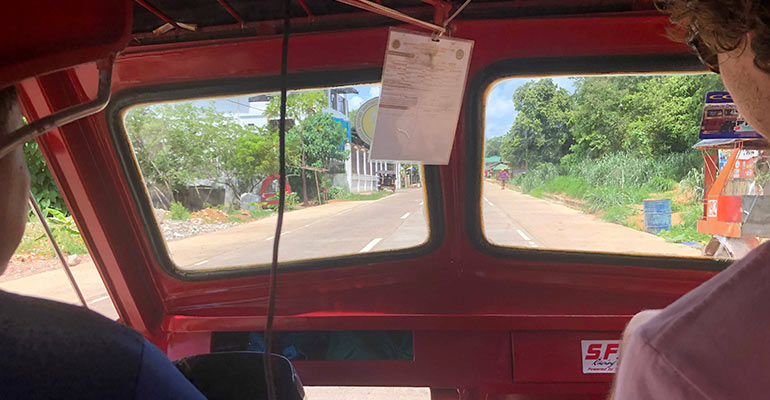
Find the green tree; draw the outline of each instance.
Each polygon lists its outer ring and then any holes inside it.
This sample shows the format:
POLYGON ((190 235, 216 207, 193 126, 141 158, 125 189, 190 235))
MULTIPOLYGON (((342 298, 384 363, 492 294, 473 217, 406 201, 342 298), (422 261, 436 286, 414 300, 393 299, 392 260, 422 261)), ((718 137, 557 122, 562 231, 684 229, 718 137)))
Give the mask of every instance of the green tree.
POLYGON ((513 94, 514 107, 518 113, 513 125, 503 138, 500 151, 503 159, 511 165, 530 165, 542 162, 556 162, 567 152, 571 144, 570 123, 570 116, 572 105, 572 98, 567 90, 559 87, 550 79, 541 79, 528 82, 516 89, 513 94))
POLYGON ((485 147, 485 157, 501 156, 501 148, 504 140, 504 136, 494 137, 486 140, 485 147))
POLYGON ((595 158, 610 152, 626 151, 645 156, 686 151, 697 140, 706 91, 724 90, 718 75, 679 75, 675 76, 644 76, 588 77, 575 79, 574 107, 571 120, 574 143, 570 151, 578 156, 595 158))
POLYGON ((44 212, 49 208, 60 211, 65 215, 69 214, 68 210, 55 181, 40 150, 36 141, 30 141, 24 144, 24 156, 30 176, 30 189, 41 208, 44 212))
MULTIPOLYGON (((328 104, 328 99, 325 91, 316 90, 314 91, 303 91, 287 94, 286 115, 287 119, 292 119, 297 124, 301 124, 306 119, 321 112, 328 104)), ((297 134, 296 140, 299 142, 300 151, 299 162, 300 167, 307 167, 306 142, 303 136, 306 129, 294 130, 297 134)), ((273 119, 280 117, 280 96, 275 96, 271 98, 266 107, 265 115, 273 119)), ((300 168, 298 172, 302 183, 302 196, 304 205, 308 206, 307 185, 306 170, 300 168)))
MULTIPOLYGON (((299 91, 287 94, 287 119, 291 119, 298 123, 310 116, 323 110, 328 104, 328 100, 325 92, 321 90, 314 90, 310 91, 299 91)), ((280 117, 280 96, 276 95, 271 98, 266 106, 265 115, 270 119, 276 119, 280 117)))
POLYGON ((305 164, 311 166, 319 168, 327 167, 330 160, 345 160, 347 156, 344 146, 347 139, 346 131, 340 123, 332 119, 332 114, 328 113, 316 113, 303 120, 300 124, 290 131, 287 139, 290 138, 298 140, 300 136, 304 139, 305 155, 306 155, 305 164))
MULTIPOLYGON (((268 130, 252 126, 243 126, 231 117, 216 110, 213 106, 198 107, 189 102, 172 104, 138 107, 129 111, 126 116, 125 124, 141 170, 150 190, 156 185, 164 187, 172 196, 166 203, 173 202, 173 194, 200 179, 206 179, 215 184, 223 184, 237 194, 252 190, 265 176, 278 169, 277 136, 268 130)), ((156 194, 163 195, 163 191, 156 190, 156 194)))

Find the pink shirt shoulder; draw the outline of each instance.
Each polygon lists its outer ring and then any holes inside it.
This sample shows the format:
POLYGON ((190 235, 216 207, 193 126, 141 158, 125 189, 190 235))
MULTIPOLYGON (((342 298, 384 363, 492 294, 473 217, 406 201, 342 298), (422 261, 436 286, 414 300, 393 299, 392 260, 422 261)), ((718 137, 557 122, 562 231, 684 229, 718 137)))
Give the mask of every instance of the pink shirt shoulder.
POLYGON ((770 294, 770 243, 766 243, 697 288, 677 300, 637 330, 622 353, 615 393, 615 400, 640 399, 754 399, 770 397, 770 294))

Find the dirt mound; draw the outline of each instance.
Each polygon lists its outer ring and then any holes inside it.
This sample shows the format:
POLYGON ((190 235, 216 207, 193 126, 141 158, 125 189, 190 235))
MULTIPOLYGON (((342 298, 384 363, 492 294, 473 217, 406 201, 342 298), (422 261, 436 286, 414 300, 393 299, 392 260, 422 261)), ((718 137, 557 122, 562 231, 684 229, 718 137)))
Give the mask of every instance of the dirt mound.
POLYGON ((207 208, 202 210, 194 212, 190 215, 190 220, 200 220, 202 223, 207 224, 225 223, 228 222, 228 215, 218 209, 207 208))

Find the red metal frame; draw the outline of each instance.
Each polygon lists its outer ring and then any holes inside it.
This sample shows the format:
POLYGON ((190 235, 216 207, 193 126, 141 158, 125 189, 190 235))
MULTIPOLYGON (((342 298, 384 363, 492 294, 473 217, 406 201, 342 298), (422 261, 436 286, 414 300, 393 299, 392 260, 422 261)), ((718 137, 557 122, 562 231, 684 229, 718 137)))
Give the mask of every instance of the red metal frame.
POLYGON ((228 4, 226 0, 217 0, 217 1, 241 26, 242 28, 245 24, 245 20, 240 16, 240 14, 236 11, 228 4))
MULTIPOLYGON (((306 385, 376 385, 429 386, 437 389, 435 398, 491 399, 517 392, 521 399, 552 398, 603 398, 608 388, 609 375, 583 375, 580 366, 580 339, 617 338, 629 316, 642 309, 662 307, 711 276, 714 272, 653 268, 500 258, 480 252, 469 240, 463 221, 467 203, 464 174, 474 170, 465 165, 466 135, 482 135, 464 130, 464 113, 460 119, 449 166, 441 167, 444 210, 445 240, 436 251, 416 259, 288 273, 279 276, 276 329, 402 329, 414 331, 414 361, 298 362, 296 367, 306 385)), ((140 330, 174 358, 209 351, 211 332, 262 328, 266 303, 267 275, 219 281, 180 281, 164 273, 155 259, 114 148, 103 113, 57 129, 38 140, 124 322, 140 330)), ((470 83, 483 68, 502 60, 517 58, 636 54, 679 54, 689 50, 665 38, 666 18, 654 14, 632 14, 589 17, 509 20, 457 21, 456 35, 476 41, 469 76, 470 83)), ((194 82, 199 80, 277 76, 280 66, 280 37, 270 37, 149 46, 129 50, 116 60, 114 92, 155 84, 194 82)), ((295 35, 290 45, 289 72, 356 70, 382 66, 387 28, 295 35)), ((89 65, 22 82, 22 104, 32 120, 62 106, 82 101, 95 94, 95 66, 89 65)))
POLYGON ((172 19, 156 8, 143 0, 134 0, 138 4, 152 13, 158 17, 165 22, 171 25, 177 29, 182 30, 183 28, 177 24, 177 22, 172 19))

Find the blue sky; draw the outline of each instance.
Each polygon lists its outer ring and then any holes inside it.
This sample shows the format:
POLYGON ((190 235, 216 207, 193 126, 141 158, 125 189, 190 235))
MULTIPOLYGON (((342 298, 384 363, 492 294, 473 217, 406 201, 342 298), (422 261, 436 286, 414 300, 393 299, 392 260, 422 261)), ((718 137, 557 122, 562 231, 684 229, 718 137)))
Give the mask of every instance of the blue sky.
MULTIPOLYGON (((529 78, 521 78, 519 79, 511 79, 501 80, 493 86, 488 95, 485 119, 485 137, 490 138, 503 135, 509 130, 513 123, 517 113, 514 109, 512 99, 513 92, 519 87, 529 81, 536 80, 529 78)), ((355 88, 359 91, 359 95, 348 95, 351 109, 357 109, 363 102, 380 95, 380 88, 378 84, 371 86, 356 86, 355 88)), ((571 93, 574 91, 574 86, 569 77, 555 77, 552 78, 557 85, 566 89, 571 93)))
MULTIPOLYGON (((509 130, 513 123, 517 113, 514 109, 512 99, 513 92, 525 83, 536 79, 526 78, 500 80, 493 86, 488 95, 485 119, 485 137, 490 138, 503 135, 509 130)), ((366 85, 364 86, 354 86, 360 93, 347 95, 351 109, 356 109, 367 100, 380 95, 380 85, 366 85)), ((248 96, 235 98, 219 99, 213 100, 220 111, 239 113, 248 111, 248 96)), ((574 90, 574 86, 569 77, 554 77, 553 80, 561 87, 567 89, 571 94, 574 90)), ((199 106, 208 106, 212 100, 208 99, 194 102, 199 106)))
MULTIPOLYGON (((514 108, 512 100, 513 91, 527 82, 537 79, 525 78, 518 79, 508 79, 500 81, 493 86, 489 93, 487 100, 485 120, 485 136, 487 139, 504 135, 511 127, 516 117, 517 113, 514 108)), ((559 86, 566 89, 571 93, 574 91, 574 86, 569 77, 553 77, 553 81, 559 86)))

